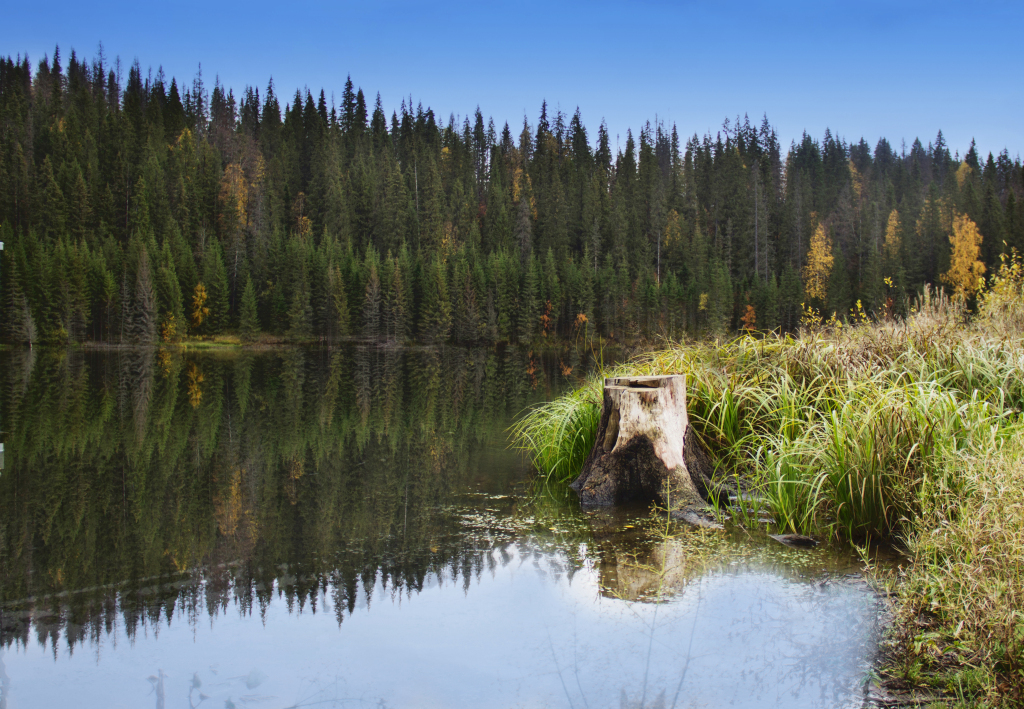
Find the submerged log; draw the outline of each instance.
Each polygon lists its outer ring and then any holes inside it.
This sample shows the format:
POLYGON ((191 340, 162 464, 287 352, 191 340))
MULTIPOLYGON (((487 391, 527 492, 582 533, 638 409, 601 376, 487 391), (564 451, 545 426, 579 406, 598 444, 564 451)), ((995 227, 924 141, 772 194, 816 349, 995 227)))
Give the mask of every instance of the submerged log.
POLYGON ((686 403, 686 375, 605 378, 601 420, 595 444, 580 475, 572 485, 584 505, 604 506, 629 501, 656 501, 671 512, 678 512, 702 504, 712 487, 710 463, 689 424, 686 403))

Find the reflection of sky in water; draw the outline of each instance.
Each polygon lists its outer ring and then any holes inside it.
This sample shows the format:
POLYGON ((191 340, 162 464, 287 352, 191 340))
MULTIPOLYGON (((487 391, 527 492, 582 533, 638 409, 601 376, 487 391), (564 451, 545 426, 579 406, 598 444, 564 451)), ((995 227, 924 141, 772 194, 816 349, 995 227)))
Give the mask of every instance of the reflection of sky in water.
POLYGON ((581 512, 574 498, 528 497, 525 461, 505 447, 508 424, 532 402, 550 399, 570 383, 562 371, 585 372, 585 363, 563 352, 542 358, 523 350, 376 350, 352 348, 325 353, 292 349, 256 355, 177 355, 166 362, 141 354, 0 352, 0 398, 6 457, 0 492, 0 709, 123 707, 280 709, 291 706, 486 707, 835 707, 855 705, 873 631, 874 602, 862 583, 845 579, 851 555, 788 549, 757 535, 686 532, 667 542, 643 508, 581 512), (649 568, 665 564, 669 603, 626 602, 655 593, 663 578, 649 568), (203 372, 202 398, 191 396, 192 369, 203 372), (714 562, 701 578, 702 555, 714 562))
POLYGON ((599 594, 598 569, 589 564, 570 579, 558 570, 566 561, 557 553, 528 551, 513 545, 510 562, 482 572, 465 592, 462 580, 430 578, 422 592, 393 594, 377 583, 368 606, 362 588, 355 612, 337 625, 330 593, 322 595, 317 612, 292 610, 277 597, 261 622, 258 614, 242 617, 232 609, 216 618, 203 617, 193 624, 179 615, 169 624, 152 624, 130 642, 120 629, 70 654, 60 645, 56 656, 38 643, 6 649, 2 655, 9 681, 4 684, 5 709, 75 705, 81 707, 199 706, 223 707, 268 707, 312 706, 471 707, 554 706, 582 707, 639 706, 647 679, 647 706, 832 707, 855 705, 873 630, 873 601, 863 586, 840 579, 812 581, 787 579, 752 562, 715 571, 690 584, 676 600, 666 604, 631 603, 599 594), (166 704, 158 702, 161 680, 166 704))

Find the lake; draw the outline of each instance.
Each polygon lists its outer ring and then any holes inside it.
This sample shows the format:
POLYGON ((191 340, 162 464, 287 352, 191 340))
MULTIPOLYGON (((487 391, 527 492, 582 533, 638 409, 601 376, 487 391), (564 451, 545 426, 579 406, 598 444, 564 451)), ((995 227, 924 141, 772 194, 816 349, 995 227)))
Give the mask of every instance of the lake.
POLYGON ((574 352, 538 354, 523 350, 353 348, 205 351, 0 351, 0 428, 4 447, 0 477, 0 709, 36 707, 573 707, 858 707, 877 640, 879 608, 851 550, 793 550, 742 529, 720 532, 673 526, 644 507, 582 511, 571 492, 541 489, 522 455, 508 448, 508 426, 528 406, 558 396, 595 366, 591 358, 574 352))

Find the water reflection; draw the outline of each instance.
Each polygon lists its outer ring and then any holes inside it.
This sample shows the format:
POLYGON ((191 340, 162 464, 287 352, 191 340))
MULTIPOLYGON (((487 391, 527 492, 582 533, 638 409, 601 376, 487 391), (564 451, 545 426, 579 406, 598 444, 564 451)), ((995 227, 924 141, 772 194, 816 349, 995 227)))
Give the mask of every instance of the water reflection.
POLYGON ((75 696, 78 705, 175 707, 404 706, 846 706, 856 702, 874 634, 874 599, 852 571, 851 556, 824 549, 792 550, 759 537, 669 526, 643 508, 582 512, 572 496, 531 495, 526 464, 505 445, 510 419, 531 402, 552 398, 591 363, 515 350, 351 350, 285 350, 260 353, 14 352, 0 353, 1 421, 8 445, 0 497, 0 707, 56 706, 75 696))
MULTIPOLYGON (((331 585, 338 622, 354 607, 358 585, 369 588, 378 574, 386 588, 420 590, 428 573, 455 573, 469 577, 484 564, 482 555, 514 533, 501 527, 465 534, 463 493, 476 488, 506 494, 525 471, 516 457, 505 451, 507 422, 530 402, 550 397, 567 383, 559 372, 558 359, 510 349, 502 353, 457 349, 404 351, 355 349, 330 352, 293 349, 261 355, 123 351, 110 354, 12 352, 4 355, 2 421, 7 433, 7 467, 0 482, 0 644, 27 643, 31 631, 55 649, 61 631, 70 647, 123 624, 128 636, 181 610, 189 617, 223 612, 232 601, 245 613, 263 613, 276 587, 291 608, 317 607, 319 592, 331 585)), ((503 497, 476 506, 507 509, 512 501, 503 497)))

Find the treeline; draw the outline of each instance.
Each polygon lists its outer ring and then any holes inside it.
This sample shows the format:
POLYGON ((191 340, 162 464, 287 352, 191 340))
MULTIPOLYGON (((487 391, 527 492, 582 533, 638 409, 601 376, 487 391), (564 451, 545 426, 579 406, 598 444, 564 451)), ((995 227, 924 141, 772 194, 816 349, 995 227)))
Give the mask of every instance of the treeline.
POLYGON ((820 142, 806 134, 785 153, 771 124, 728 119, 718 133, 682 140, 675 127, 647 123, 615 150, 603 123, 593 140, 577 111, 571 117, 542 105, 536 124, 499 128, 477 109, 472 118, 441 120, 410 98, 389 116, 348 80, 338 106, 306 90, 281 103, 272 81, 264 91, 248 86, 239 98, 216 81, 209 92, 199 72, 188 87, 132 65, 123 81, 120 61, 109 66, 102 53, 87 63, 72 53, 65 69, 58 49, 32 71, 28 58, 0 59, 0 221, 3 241, 0 328, 12 342, 148 342, 234 331, 251 340, 262 333, 297 340, 358 338, 389 341, 526 342, 587 333, 622 340, 739 328, 794 329, 807 306, 844 318, 851 310, 892 315, 924 284, 946 285, 970 295, 1005 250, 1024 247, 1024 168, 1006 152, 983 159, 973 143, 961 160, 942 137, 896 150, 888 141, 848 143, 827 131, 820 142))

